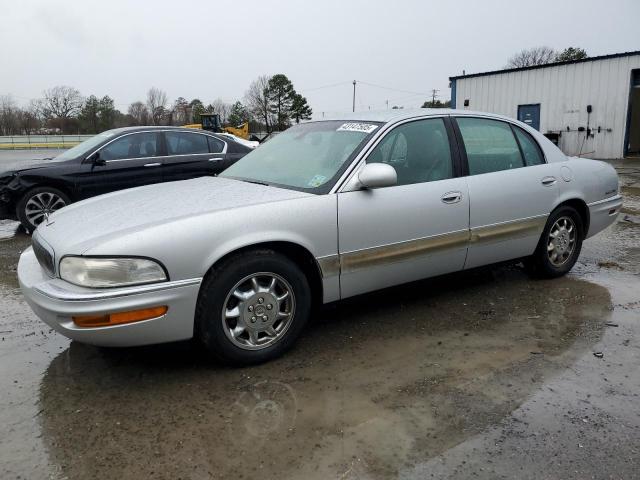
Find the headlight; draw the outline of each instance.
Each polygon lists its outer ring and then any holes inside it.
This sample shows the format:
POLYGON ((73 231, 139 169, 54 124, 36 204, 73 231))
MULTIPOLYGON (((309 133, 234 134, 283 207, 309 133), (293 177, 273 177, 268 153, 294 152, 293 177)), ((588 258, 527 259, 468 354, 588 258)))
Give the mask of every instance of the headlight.
POLYGON ((62 259, 59 266, 60 277, 64 280, 79 286, 95 288, 128 286, 167 281, 167 275, 163 267, 158 263, 149 259, 137 258, 105 258, 68 256, 62 259))

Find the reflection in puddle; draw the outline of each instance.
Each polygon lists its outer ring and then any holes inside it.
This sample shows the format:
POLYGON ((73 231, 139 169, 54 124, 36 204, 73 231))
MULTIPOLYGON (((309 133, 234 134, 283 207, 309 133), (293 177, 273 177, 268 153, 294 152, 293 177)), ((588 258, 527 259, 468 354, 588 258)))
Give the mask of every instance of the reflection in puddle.
POLYGON ((293 351, 275 362, 247 369, 226 369, 211 362, 201 350, 188 343, 123 350, 98 349, 74 343, 51 362, 40 387, 40 424, 51 462, 68 478, 141 477, 168 478, 382 478, 396 475, 400 469, 423 461, 498 422, 516 408, 550 376, 570 366, 574 359, 599 339, 610 312, 610 296, 605 288, 571 278, 532 282, 515 268, 500 268, 435 279, 380 292, 324 309, 293 351))
POLYGON ((228 421, 228 441, 241 448, 246 446, 246 440, 252 448, 261 447, 267 441, 278 441, 278 436, 294 428, 297 412, 297 398, 294 390, 290 385, 276 381, 264 380, 248 387, 246 391, 239 394, 232 406, 228 421))

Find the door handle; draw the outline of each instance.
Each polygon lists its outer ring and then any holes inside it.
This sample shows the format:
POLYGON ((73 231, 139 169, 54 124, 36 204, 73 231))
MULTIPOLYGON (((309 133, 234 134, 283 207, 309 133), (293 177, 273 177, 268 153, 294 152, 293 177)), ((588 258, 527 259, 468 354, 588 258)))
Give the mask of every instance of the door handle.
POLYGON ((551 186, 555 184, 556 182, 556 178, 552 176, 548 176, 543 178, 542 177, 541 184, 545 186, 551 186))
POLYGON ((150 163, 148 164, 144 164, 144 167, 155 167, 160 166, 163 164, 161 163, 150 163))
POLYGON ((216 162, 221 161, 224 159, 222 158, 211 158, 207 161, 212 162, 216 162))
POLYGON ((444 194, 441 198, 442 202, 448 204, 452 204, 460 202, 462 198, 462 193, 458 191, 452 191, 454 192, 449 192, 444 194))

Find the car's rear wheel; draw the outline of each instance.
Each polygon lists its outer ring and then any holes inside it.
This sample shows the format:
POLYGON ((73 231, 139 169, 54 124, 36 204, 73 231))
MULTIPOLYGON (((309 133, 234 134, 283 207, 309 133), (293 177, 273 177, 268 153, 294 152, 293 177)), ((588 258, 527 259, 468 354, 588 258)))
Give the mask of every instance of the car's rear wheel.
POLYGON ((525 263, 528 268, 534 275, 549 278, 559 277, 569 272, 576 262, 580 253, 584 234, 583 229, 583 222, 579 213, 573 208, 569 206, 562 206, 555 210, 549 217, 535 252, 525 263))
POLYGON ((303 272, 287 257, 271 250, 254 250, 229 257, 217 266, 205 277, 197 304, 195 322, 196 334, 214 356, 225 363, 239 365, 260 363, 277 357, 291 347, 303 328, 309 316, 311 301, 309 284, 303 272))
POLYGON ((61 191, 55 188, 46 186, 35 188, 27 192, 17 203, 16 212, 18 218, 25 229, 29 232, 33 232, 49 215, 70 203, 69 197, 61 191))

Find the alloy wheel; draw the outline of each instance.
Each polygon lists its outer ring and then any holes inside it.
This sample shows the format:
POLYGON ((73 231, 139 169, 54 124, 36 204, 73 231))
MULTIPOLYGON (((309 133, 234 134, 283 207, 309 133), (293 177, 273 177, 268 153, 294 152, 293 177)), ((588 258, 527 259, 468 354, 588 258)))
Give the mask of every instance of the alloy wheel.
POLYGON ((250 350, 258 350, 263 349, 273 344, 285 334, 292 322, 295 312, 295 296, 292 288, 286 280, 277 274, 268 272, 260 272, 248 276, 239 281, 229 292, 223 305, 222 318, 224 332, 230 341, 239 348, 250 350))
POLYGON ((555 222, 549 232, 547 243, 547 252, 549 260, 555 267, 561 266, 570 258, 576 247, 577 229, 573 220, 567 216, 562 216, 555 222))
POLYGON ((43 222, 50 214, 63 207, 66 206, 66 202, 57 194, 49 192, 42 192, 36 194, 29 198, 25 205, 25 215, 27 219, 32 225, 36 226, 43 222))

